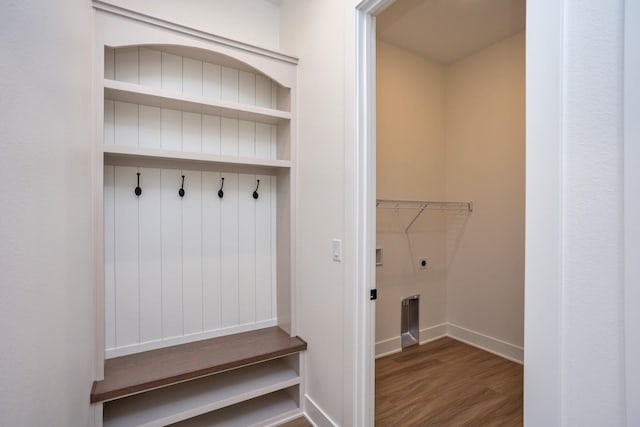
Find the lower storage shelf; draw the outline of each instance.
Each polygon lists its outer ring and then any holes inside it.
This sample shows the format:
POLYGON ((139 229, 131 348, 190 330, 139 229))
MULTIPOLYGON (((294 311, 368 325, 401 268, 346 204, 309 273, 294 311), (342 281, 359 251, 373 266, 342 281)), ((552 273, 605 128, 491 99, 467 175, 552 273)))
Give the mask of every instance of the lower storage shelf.
POLYGON ((206 414, 171 425, 175 427, 256 427, 269 426, 301 414, 298 401, 298 386, 290 388, 259 397, 210 413, 206 414))
MULTIPOLYGON (((273 402, 265 406, 264 415, 260 409, 255 415, 259 419, 264 419, 272 410, 281 412, 287 405, 274 397, 274 392, 293 387, 297 389, 300 382, 296 355, 272 360, 162 388, 104 403, 104 426, 112 427, 121 426, 163 426, 192 418, 260 396, 269 395, 265 402, 273 402)), ((225 409, 209 415, 218 417, 229 412, 225 409)), ((290 397, 291 404, 297 409, 297 402, 290 397)), ((219 425, 217 424, 195 424, 199 425, 219 425)))

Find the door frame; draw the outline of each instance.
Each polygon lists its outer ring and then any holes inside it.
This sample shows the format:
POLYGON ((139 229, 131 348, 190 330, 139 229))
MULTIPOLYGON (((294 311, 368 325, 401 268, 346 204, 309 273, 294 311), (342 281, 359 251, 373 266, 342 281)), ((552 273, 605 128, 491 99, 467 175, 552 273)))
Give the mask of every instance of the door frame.
MULTIPOLYGON (((368 295, 370 290, 375 288, 376 160, 376 34, 375 17, 396 0, 362 0, 356 6, 355 14, 356 26, 355 60, 356 74, 355 148, 354 163, 355 195, 353 202, 356 223, 354 240, 356 292, 360 296, 368 295)), ((375 306, 366 298, 356 298, 356 315, 354 355, 356 362, 355 367, 354 426, 374 426, 375 405, 375 306)), ((561 181, 561 117, 559 109, 547 109, 550 104, 561 105, 562 88, 557 84, 552 90, 537 92, 534 111, 527 100, 527 140, 530 136, 529 131, 530 115, 537 116, 538 130, 548 135, 547 143, 538 149, 536 159, 551 157, 558 173, 550 175, 548 162, 541 162, 533 169, 527 160, 527 182, 532 171, 552 177, 552 187, 560 189, 561 181), (554 126, 547 125, 550 118, 554 126)), ((540 300, 544 299, 543 310, 536 314, 549 316, 536 335, 546 338, 543 347, 551 357, 543 363, 551 363, 552 372, 560 368, 560 343, 557 331, 550 336, 546 333, 557 328, 551 319, 558 318, 561 310, 559 288, 560 259, 547 252, 544 261, 537 259, 536 264, 544 262, 547 266, 551 265, 551 280, 537 288, 540 300), (549 309, 549 301, 555 309, 549 309)), ((539 48, 550 42, 558 47, 562 47, 563 25, 561 11, 565 2, 554 0, 542 0, 538 3, 535 21, 529 19, 529 6, 527 6, 527 50, 529 45, 530 32, 537 31, 539 48), (555 31, 550 31, 544 13, 555 13, 557 18, 553 22, 555 31)), ((541 49, 535 63, 551 65, 547 73, 537 79, 536 84, 545 84, 552 80, 560 83, 562 74, 561 49, 547 51, 541 49)), ((561 206, 556 202, 556 216, 542 226, 552 229, 553 233, 545 235, 541 255, 548 246, 560 247, 559 223, 561 206)), ((554 408, 560 391, 559 384, 548 384, 546 376, 541 383, 551 389, 543 399, 549 408, 554 408)), ((554 194, 537 191, 553 203, 554 194)), ((532 67, 527 55, 527 68, 532 67)))
POLYGON ((625 334, 626 420, 628 426, 640 425, 640 365, 637 361, 640 354, 640 265, 637 261, 640 257, 640 223, 637 219, 637 214, 640 210, 640 146, 640 123, 637 119, 640 114, 640 83, 637 78, 640 72, 640 2, 627 0, 625 4, 624 55, 624 126, 623 130, 624 146, 624 264, 625 334))
MULTIPOLYGON (((561 381, 563 300, 562 296, 563 224, 563 95, 566 6, 564 0, 540 0, 527 3, 526 30, 526 140, 526 202, 524 418, 527 425, 560 425, 562 417, 562 386, 561 381), (544 210, 535 208, 542 205, 544 210)), ((361 297, 356 298, 354 358, 355 375, 354 412, 354 426, 374 426, 374 386, 375 306, 365 297, 375 286, 375 185, 376 180, 375 135, 375 16, 395 0, 361 0, 355 7, 356 31, 355 55, 356 79, 354 176, 355 190, 352 207, 355 214, 354 253, 356 292, 361 297)), ((640 257, 640 225, 636 214, 640 208, 640 123, 635 119, 640 113, 640 82, 632 77, 640 72, 640 3, 625 0, 624 89, 624 250, 625 384, 626 420, 628 425, 640 424, 640 365, 636 362, 640 351, 640 264, 634 261, 640 257)))
POLYGON ((369 298, 370 291, 376 287, 375 282, 376 214, 375 208, 376 194, 376 39, 375 16, 396 0, 364 0, 356 5, 356 44, 355 61, 356 73, 355 96, 356 101, 355 116, 355 141, 354 166, 355 196, 353 200, 353 211, 355 215, 355 231, 354 242, 355 264, 356 299, 355 352, 355 367, 354 426, 373 426, 375 406, 375 305, 369 298))

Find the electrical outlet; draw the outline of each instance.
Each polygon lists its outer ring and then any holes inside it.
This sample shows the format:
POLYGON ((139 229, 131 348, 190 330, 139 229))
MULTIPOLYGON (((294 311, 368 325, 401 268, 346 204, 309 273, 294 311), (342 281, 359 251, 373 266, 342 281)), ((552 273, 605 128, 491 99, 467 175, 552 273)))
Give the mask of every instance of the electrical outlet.
POLYGON ((418 263, 419 269, 424 270, 428 268, 429 268, 429 262, 428 258, 424 257, 418 259, 418 263))
POLYGON ((376 248, 376 266, 382 266, 382 248, 376 248))

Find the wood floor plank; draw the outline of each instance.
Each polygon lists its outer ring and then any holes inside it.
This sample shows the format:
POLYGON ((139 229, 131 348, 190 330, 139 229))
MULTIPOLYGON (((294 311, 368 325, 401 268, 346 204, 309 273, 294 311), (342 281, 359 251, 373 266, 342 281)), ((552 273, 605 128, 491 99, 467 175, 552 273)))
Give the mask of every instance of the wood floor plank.
POLYGON ((302 416, 286 423, 279 425, 279 427, 313 427, 311 423, 303 416, 302 416))
POLYGON ((375 418, 376 426, 441 427, 475 426, 508 427, 522 426, 523 391, 522 366, 479 349, 449 338, 444 338, 416 347, 376 360, 376 398, 375 418))

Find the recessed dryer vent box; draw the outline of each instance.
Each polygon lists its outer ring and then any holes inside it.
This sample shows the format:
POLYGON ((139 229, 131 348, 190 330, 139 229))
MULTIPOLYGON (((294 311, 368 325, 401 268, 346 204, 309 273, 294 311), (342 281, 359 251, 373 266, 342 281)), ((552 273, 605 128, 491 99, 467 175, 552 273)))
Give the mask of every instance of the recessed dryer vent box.
POLYGON ((401 305, 401 342, 402 350, 403 348, 419 344, 419 305, 420 295, 413 295, 402 300, 401 305))

